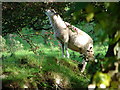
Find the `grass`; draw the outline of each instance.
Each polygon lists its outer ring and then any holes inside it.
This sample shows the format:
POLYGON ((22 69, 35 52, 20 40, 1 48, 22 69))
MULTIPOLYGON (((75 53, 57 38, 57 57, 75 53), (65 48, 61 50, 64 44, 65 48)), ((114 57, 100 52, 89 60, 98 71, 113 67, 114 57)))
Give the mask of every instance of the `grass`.
MULTIPOLYGON (((52 42, 54 42, 55 46, 54 46, 50 43, 52 45, 44 45, 42 39, 38 38, 38 36, 35 36, 33 42, 35 39, 35 42, 34 43, 40 47, 38 51, 37 49, 37 53, 39 53, 39 56, 34 54, 32 51, 30 51, 27 44, 19 38, 15 38, 18 40, 25 45, 24 46, 25 49, 22 49, 18 50, 11 54, 10 52, 2 52, 1 57, 3 59, 2 64, 2 71, 0 77, 2 79, 3 85, 3 89, 4 87, 11 88, 41 88, 39 89, 49 88, 51 89, 56 88, 61 89, 66 88, 70 89, 77 88, 87 88, 88 84, 90 83, 91 75, 89 72, 89 71, 93 72, 94 71, 95 73, 95 69, 93 71, 91 64, 88 64, 86 69, 85 73, 82 74, 79 69, 78 66, 78 64, 82 62, 82 58, 81 58, 79 53, 69 50, 71 57, 70 59, 60 57, 62 56, 62 54, 60 48, 55 40, 51 41, 52 42)), ((106 46, 98 45, 98 44, 94 46, 95 54, 96 55, 100 53, 100 56, 98 57, 102 57, 105 55, 107 48, 106 46)), ((98 69, 96 69, 96 70, 100 70, 98 69)))
MULTIPOLYGON (((6 57, 3 60, 2 64, 3 68, 1 77, 3 80, 3 87, 16 88, 22 88, 27 87, 32 88, 30 87, 39 88, 55 88, 57 83, 56 83, 55 79, 59 77, 61 82, 60 86, 58 87, 63 88, 78 88, 79 85, 79 88, 86 88, 90 81, 91 76, 89 75, 91 74, 81 74, 81 73, 78 67, 78 62, 80 59, 78 61, 78 55, 80 54, 75 53, 76 55, 76 58, 72 59, 63 58, 61 57, 61 53, 58 47, 52 48, 52 49, 49 47, 43 45, 41 49, 39 49, 43 52, 38 56, 36 55, 31 51, 26 50, 22 50, 16 51, 11 57, 10 53, 4 53, 2 54, 6 57)), ((95 47, 96 50, 98 50, 98 53, 102 52, 97 49, 101 49, 96 47, 95 47)), ((103 46, 102 49, 104 49, 103 46)), ((69 52, 72 53, 72 51, 69 52)))
POLYGON ((61 88, 65 88, 69 86, 69 88, 71 87, 73 88, 78 86, 79 85, 81 87, 86 87, 89 82, 89 78, 91 77, 84 77, 83 75, 79 75, 81 74, 77 66, 78 63, 77 62, 70 59, 64 58, 63 59, 60 55, 59 49, 56 47, 53 49, 49 48, 44 46, 41 50, 42 52, 43 50, 43 54, 41 54, 38 56, 37 56, 31 51, 24 50, 16 51, 11 57, 10 53, 4 53, 2 54, 6 57, 3 59, 2 66, 2 73, 1 77, 3 81, 3 87, 6 87, 13 88, 11 87, 18 88, 16 87, 20 88, 29 87, 33 87, 37 88, 38 86, 41 87, 48 87, 50 88, 55 87, 55 83, 56 84, 54 80, 55 79, 54 76, 49 76, 49 74, 47 76, 47 73, 55 74, 58 76, 60 75, 61 76, 61 80, 65 80, 62 83, 61 88), (66 83, 66 86, 65 87, 64 82, 70 82, 68 83, 70 84, 66 83), (50 83, 54 83, 52 85, 52 87, 50 83), (51 80, 52 78, 52 81, 48 81, 51 80))

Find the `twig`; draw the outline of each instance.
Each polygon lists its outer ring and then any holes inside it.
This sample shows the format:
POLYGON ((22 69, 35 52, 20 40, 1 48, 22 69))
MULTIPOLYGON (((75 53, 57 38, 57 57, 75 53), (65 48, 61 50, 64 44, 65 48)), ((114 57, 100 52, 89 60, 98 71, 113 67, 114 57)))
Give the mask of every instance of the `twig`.
POLYGON ((36 53, 37 48, 40 48, 35 45, 33 44, 35 43, 31 42, 33 41, 27 38, 23 36, 25 35, 22 35, 19 31, 18 29, 17 31, 18 35, 29 44, 31 49, 34 53, 34 54, 38 55, 37 51, 36 53))

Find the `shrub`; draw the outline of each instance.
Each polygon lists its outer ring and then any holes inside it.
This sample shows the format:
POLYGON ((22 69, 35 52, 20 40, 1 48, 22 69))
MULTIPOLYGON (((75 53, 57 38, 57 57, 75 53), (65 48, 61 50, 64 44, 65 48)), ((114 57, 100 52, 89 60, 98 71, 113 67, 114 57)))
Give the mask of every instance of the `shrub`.
POLYGON ((15 53, 13 52, 23 49, 23 44, 19 41, 14 38, 17 37, 13 34, 9 34, 8 39, 8 51, 9 49, 11 53, 15 53))
POLYGON ((7 44, 6 46, 6 41, 0 34, 0 52, 2 52, 6 50, 7 44))

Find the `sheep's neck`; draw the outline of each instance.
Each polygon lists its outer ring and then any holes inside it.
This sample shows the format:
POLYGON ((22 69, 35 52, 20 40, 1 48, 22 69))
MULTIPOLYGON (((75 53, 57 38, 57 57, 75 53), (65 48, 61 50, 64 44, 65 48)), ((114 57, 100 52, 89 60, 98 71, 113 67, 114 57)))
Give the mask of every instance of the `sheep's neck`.
POLYGON ((59 15, 58 16, 54 15, 53 17, 49 18, 50 20, 50 22, 55 31, 57 30, 61 30, 59 29, 56 28, 63 28, 61 29, 66 28, 66 24, 65 23, 59 15))

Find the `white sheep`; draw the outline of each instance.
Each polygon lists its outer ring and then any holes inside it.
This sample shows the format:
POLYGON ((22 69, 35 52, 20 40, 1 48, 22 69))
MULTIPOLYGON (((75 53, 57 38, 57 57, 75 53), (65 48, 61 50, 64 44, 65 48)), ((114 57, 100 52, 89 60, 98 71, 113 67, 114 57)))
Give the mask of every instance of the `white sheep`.
POLYGON ((72 50, 80 53, 84 55, 85 56, 85 60, 82 62, 83 66, 81 72, 84 72, 85 68, 87 64, 87 60, 88 61, 92 59, 93 61, 94 57, 93 45, 93 41, 92 39, 88 34, 74 26, 69 24, 68 22, 63 21, 61 17, 60 17, 58 13, 54 12, 56 11, 52 9, 47 9, 49 10, 45 10, 47 11, 45 12, 48 17, 49 17, 50 23, 52 26, 54 30, 54 34, 57 39, 61 44, 62 46, 62 53, 64 58, 65 56, 64 50, 65 51, 66 49, 66 55, 69 59, 69 55, 68 48, 72 50))

